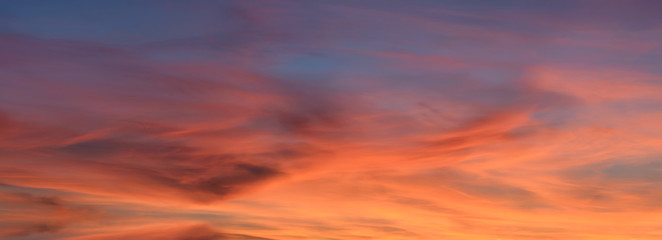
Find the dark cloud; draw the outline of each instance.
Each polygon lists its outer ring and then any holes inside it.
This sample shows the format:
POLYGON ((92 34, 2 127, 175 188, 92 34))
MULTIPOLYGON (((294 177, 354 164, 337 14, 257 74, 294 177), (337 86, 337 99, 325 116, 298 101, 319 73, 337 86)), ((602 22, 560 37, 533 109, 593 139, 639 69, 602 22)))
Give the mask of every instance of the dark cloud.
POLYGON ((83 156, 96 157, 100 157, 112 154, 121 153, 124 148, 130 147, 130 145, 124 144, 122 142, 110 140, 91 140, 89 141, 81 142, 65 146, 66 147, 60 148, 65 152, 83 156))
POLYGON ((254 184, 272 178, 281 174, 280 172, 272 168, 264 166, 253 165, 251 164, 241 163, 232 166, 232 174, 227 176, 215 176, 211 178, 203 180, 195 184, 194 187, 203 191, 210 192, 221 196, 229 194, 244 185, 254 184))
POLYGON ((394 202, 400 204, 413 208, 418 209, 434 212, 448 214, 461 214, 461 211, 456 210, 451 208, 445 207, 433 201, 425 199, 416 198, 393 195, 389 200, 394 202))
POLYGON ((273 153, 250 155, 227 154, 211 155, 199 154, 201 150, 174 143, 152 142, 134 142, 106 139, 81 142, 65 146, 58 150, 77 155, 74 160, 68 160, 74 167, 91 170, 103 175, 147 185, 162 189, 170 189, 196 202, 208 202, 226 198, 242 192, 248 188, 285 174, 276 168, 279 160, 296 157, 289 148, 273 153), (269 166, 250 162, 256 158, 263 161, 266 156, 269 166))
POLYGON ((633 209, 643 209, 647 210, 658 209, 662 206, 659 201, 662 196, 662 192, 655 188, 662 180, 660 174, 662 171, 662 163, 659 161, 654 161, 639 159, 612 159, 594 163, 588 164, 567 169, 559 174, 567 181, 573 184, 572 187, 560 189, 560 193, 574 200, 584 202, 589 202, 592 204, 583 208, 598 212, 619 212, 630 211, 633 209))
POLYGON ((653 162, 628 164, 617 164, 609 166, 601 170, 604 175, 605 180, 609 181, 626 182, 655 183, 662 182, 662 161, 657 161, 653 162))
POLYGON ((60 197, 40 195, 26 192, 15 192, 14 189, 24 189, 7 185, 2 187, 0 193, 0 218, 7 219, 0 224, 0 237, 12 238, 25 237, 35 235, 44 235, 58 233, 70 226, 82 222, 98 220, 103 213, 98 209, 87 206, 78 206, 74 204, 63 201, 60 197), (24 216, 21 218, 15 218, 11 216, 24 216))
POLYGON ((625 159, 621 160, 615 159, 611 159, 603 161, 575 167, 566 170, 561 174, 570 179, 575 180, 590 181, 594 183, 606 184, 611 183, 656 183, 662 181, 660 174, 662 170, 662 161, 658 161, 625 159))
POLYGON ((274 116, 280 126, 287 132, 309 136, 325 136, 325 133, 340 131, 342 126, 340 117, 337 112, 331 107, 323 103, 316 102, 316 98, 304 98, 302 99, 293 99, 294 104, 288 108, 277 111, 274 116))

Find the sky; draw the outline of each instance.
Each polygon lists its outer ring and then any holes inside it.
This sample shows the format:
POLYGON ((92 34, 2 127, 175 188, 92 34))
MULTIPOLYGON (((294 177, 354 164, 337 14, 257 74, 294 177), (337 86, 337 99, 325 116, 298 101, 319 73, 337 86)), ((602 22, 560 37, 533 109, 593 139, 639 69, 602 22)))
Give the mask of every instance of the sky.
POLYGON ((662 2, 655 0, 569 0, 547 1, 509 0, 256 0, 246 1, 94 0, 0 0, 0 240, 395 240, 534 240, 543 239, 602 240, 662 240, 662 22, 662 2))

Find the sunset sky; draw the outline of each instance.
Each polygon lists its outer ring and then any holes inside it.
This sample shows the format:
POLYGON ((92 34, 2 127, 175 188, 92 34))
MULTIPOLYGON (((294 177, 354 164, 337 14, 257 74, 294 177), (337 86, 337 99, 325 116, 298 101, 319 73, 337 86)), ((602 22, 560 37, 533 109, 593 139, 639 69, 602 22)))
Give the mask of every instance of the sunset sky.
POLYGON ((662 240, 662 1, 654 0, 232 0, 39 0, 0 0, 0 240, 371 240, 662 240))

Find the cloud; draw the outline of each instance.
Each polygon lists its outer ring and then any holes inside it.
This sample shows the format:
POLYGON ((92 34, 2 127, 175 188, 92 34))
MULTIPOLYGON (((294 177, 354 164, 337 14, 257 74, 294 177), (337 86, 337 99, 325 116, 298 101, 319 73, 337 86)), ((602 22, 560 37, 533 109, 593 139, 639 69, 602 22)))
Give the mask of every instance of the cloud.
MULTIPOLYGON (((57 150, 75 157, 67 162, 72 167, 94 172, 99 175, 121 182, 131 182, 138 187, 154 188, 158 191, 165 191, 196 202, 211 202, 221 199, 225 199, 250 187, 273 179, 284 174, 274 166, 266 164, 250 163, 251 155, 226 154, 210 155, 200 154, 199 150, 182 145, 162 143, 130 142, 111 140, 91 140, 65 146, 57 150), (145 159, 136 164, 135 159, 145 159)), ((134 192, 130 194, 148 196, 152 195, 163 196, 157 192, 146 191, 142 193, 134 192)), ((108 192, 112 194, 127 194, 131 191, 124 192, 121 186, 108 192)), ((271 154, 263 158, 273 162, 280 156, 271 154)), ((135 185, 126 189, 138 189, 135 185)), ((284 157, 290 157, 285 153, 284 157)))
POLYGON ((659 155, 661 143, 660 84, 657 2, 637 1, 625 4, 612 1, 561 1, 553 4, 516 1, 477 4, 464 1, 281 1, 225 1, 110 3, 65 2, 54 4, 3 3, 0 39, 0 180, 5 185, 0 196, 1 237, 15 239, 169 239, 173 240, 242 239, 588 239, 659 238, 659 155))
POLYGON ((30 193, 17 191, 11 191, 10 186, 3 186, 2 192, 0 192, 0 207, 4 209, 0 215, 4 220, 0 227, 0 236, 10 239, 35 235, 45 235, 57 233, 66 230, 66 228, 79 223, 101 218, 104 214, 97 209, 85 206, 79 206, 63 201, 60 197, 54 196, 35 195, 30 193))
POLYGON ((64 238, 67 240, 95 240, 118 239, 137 239, 154 240, 158 239, 169 240, 268 240, 268 238, 264 238, 240 234, 228 234, 220 232, 209 226, 201 224, 182 224, 178 226, 144 227, 146 228, 119 233, 101 234, 82 237, 64 238))

